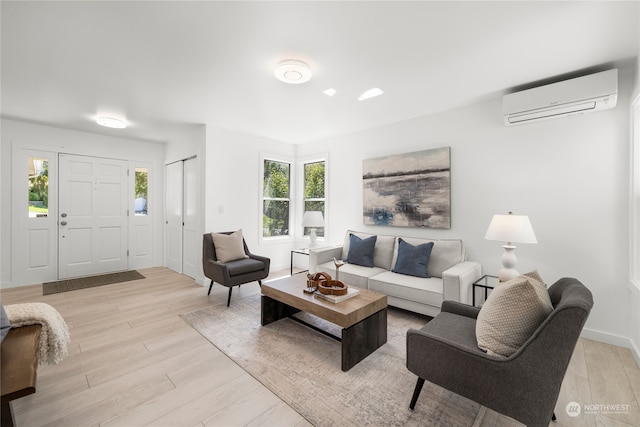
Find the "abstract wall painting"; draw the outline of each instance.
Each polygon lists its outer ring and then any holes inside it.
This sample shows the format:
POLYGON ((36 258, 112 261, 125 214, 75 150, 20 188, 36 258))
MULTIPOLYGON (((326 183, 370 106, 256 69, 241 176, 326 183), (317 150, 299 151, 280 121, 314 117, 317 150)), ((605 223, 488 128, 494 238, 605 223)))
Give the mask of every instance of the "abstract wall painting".
POLYGON ((376 225, 449 229, 451 225, 451 200, 450 147, 440 148, 368 159, 363 160, 363 220, 365 225, 376 225))

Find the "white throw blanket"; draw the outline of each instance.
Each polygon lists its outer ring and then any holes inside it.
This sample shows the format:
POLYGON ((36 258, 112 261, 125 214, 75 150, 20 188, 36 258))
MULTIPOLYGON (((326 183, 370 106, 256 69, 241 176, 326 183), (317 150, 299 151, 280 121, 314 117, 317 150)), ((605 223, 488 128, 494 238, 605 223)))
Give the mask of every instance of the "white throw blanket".
POLYGON ((43 303, 24 303, 4 306, 12 328, 17 327, 38 324, 42 325, 40 336, 38 359, 40 364, 46 363, 51 364, 58 364, 68 353, 67 345, 70 343, 70 333, 66 323, 58 311, 50 305, 43 303))

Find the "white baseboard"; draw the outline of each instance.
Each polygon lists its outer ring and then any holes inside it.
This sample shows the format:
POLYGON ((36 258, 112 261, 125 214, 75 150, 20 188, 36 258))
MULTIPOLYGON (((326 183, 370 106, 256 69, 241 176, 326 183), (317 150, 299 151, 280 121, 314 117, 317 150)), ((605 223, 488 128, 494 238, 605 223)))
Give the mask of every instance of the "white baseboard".
POLYGON ((640 366, 640 350, 630 338, 591 329, 584 328, 581 334, 581 337, 625 348, 628 348, 631 352, 638 366, 640 366))

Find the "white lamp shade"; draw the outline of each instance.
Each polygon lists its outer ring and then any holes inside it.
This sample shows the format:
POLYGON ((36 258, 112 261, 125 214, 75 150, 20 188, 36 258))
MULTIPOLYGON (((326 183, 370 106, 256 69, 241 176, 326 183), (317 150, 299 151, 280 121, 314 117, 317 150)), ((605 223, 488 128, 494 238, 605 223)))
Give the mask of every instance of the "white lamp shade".
POLYGON ((527 243, 536 244, 537 240, 530 222, 528 216, 524 215, 514 215, 510 213, 506 215, 494 215, 485 236, 487 240, 499 241, 511 243, 527 243))
POLYGON ((302 227, 311 227, 313 228, 324 227, 324 222, 323 215, 321 211, 305 211, 302 222, 302 227))

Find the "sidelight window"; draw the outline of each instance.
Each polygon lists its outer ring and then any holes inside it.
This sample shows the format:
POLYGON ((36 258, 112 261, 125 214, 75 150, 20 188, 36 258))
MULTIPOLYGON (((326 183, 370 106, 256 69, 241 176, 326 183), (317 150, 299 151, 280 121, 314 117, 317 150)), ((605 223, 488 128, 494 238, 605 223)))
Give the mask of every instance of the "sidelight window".
POLYGON ((33 157, 28 157, 28 217, 47 217, 49 212, 48 206, 49 204, 49 181, 48 177, 49 173, 49 162, 47 158, 33 157))

